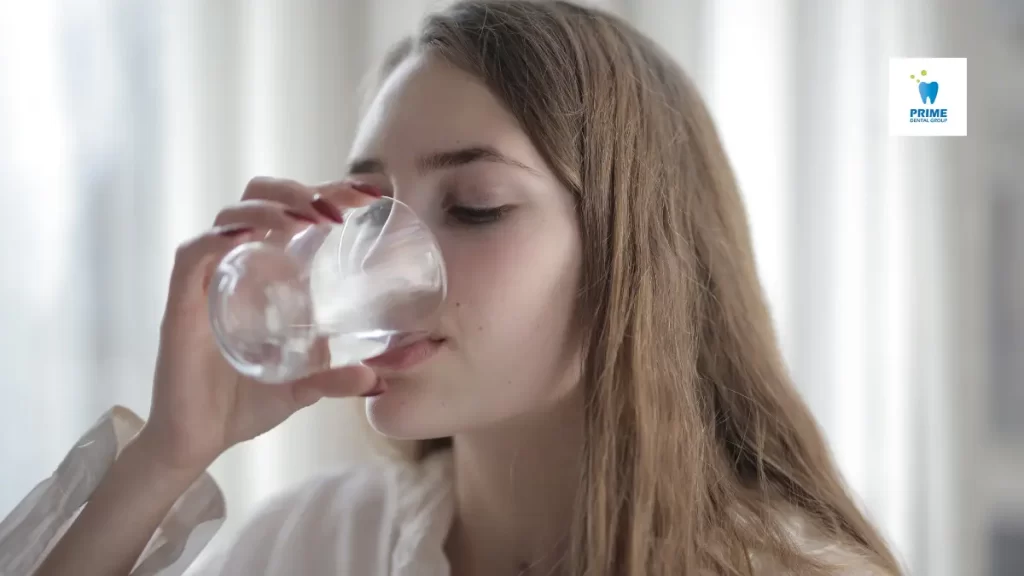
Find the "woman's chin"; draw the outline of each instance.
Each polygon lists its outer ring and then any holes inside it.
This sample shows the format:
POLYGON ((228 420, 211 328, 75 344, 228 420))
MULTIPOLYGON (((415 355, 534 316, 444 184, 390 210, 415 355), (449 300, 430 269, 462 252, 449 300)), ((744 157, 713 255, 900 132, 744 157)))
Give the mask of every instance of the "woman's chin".
POLYGON ((439 430, 441 424, 435 413, 424 409, 410 399, 397 397, 391 390, 377 396, 367 398, 365 409, 367 420, 374 430, 387 437, 398 440, 417 440, 444 435, 446 431, 439 430))

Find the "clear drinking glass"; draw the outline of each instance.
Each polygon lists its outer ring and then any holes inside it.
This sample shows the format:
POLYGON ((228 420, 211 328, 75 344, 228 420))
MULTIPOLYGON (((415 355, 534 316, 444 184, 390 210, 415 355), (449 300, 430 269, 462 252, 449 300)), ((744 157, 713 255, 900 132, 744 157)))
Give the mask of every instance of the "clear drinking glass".
POLYGON ((356 364, 396 347, 426 337, 446 295, 446 274, 441 252, 431 231, 406 204, 385 196, 370 205, 345 211, 343 224, 321 224, 310 226, 282 245, 269 242, 250 242, 237 247, 220 261, 209 286, 209 309, 213 331, 224 356, 240 373, 267 383, 288 382, 328 368, 356 364))

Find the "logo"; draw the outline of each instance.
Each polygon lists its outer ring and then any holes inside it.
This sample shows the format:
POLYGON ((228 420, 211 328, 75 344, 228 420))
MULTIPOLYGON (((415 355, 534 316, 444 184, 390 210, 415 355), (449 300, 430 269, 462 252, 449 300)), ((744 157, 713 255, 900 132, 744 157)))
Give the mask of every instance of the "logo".
MULTIPOLYGON (((927 105, 934 105, 939 89, 939 83, 936 81, 931 81, 923 80, 928 74, 927 70, 920 70, 920 78, 913 74, 910 75, 910 79, 916 81, 922 104, 927 105)), ((946 122, 948 113, 947 108, 932 108, 928 109, 924 108, 911 108, 909 116, 909 122, 946 122)))
POLYGON ((923 104, 934 104, 936 98, 938 94, 939 84, 935 81, 930 82, 926 81, 921 81, 923 77, 927 76, 927 70, 922 70, 920 74, 922 78, 915 78, 914 74, 909 75, 912 80, 916 80, 918 84, 918 88, 921 98, 923 104))
POLYGON ((957 58, 890 59, 889 108, 890 134, 904 136, 966 136, 966 59, 957 58))

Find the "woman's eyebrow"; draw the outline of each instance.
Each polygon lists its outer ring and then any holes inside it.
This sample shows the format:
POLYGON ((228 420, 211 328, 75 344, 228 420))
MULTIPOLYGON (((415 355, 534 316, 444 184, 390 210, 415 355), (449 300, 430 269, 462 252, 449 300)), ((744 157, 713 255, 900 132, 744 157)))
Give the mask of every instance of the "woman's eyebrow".
MULTIPOLYGON (((508 165, 528 171, 536 175, 540 175, 539 171, 525 164, 503 154, 493 147, 477 145, 448 151, 437 152, 419 158, 417 162, 417 168, 420 172, 424 172, 466 165, 477 162, 492 162, 508 165)), ((349 174, 367 174, 384 173, 386 168, 384 163, 378 158, 361 158, 351 162, 348 169, 349 174)))

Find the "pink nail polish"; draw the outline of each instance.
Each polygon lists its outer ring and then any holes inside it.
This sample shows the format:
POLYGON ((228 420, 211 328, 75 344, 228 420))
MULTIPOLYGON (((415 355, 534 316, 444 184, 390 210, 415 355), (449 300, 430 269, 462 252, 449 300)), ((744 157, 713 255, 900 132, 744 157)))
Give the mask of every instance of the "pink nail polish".
POLYGON ((313 199, 311 203, 314 209, 325 217, 337 223, 343 223, 343 218, 339 209, 320 195, 318 193, 313 199))

